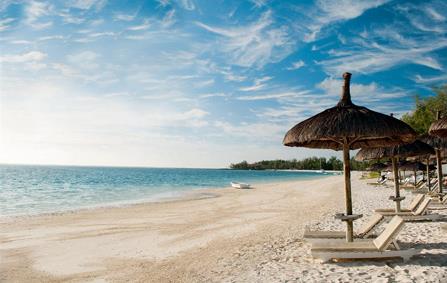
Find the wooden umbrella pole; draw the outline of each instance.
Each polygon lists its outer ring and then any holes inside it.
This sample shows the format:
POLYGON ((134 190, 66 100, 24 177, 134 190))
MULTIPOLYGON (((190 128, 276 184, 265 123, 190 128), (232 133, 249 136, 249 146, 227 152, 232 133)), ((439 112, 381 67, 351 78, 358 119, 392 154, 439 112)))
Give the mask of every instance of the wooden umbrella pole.
POLYGON ((415 188, 417 184, 416 176, 417 172, 415 168, 414 173, 414 184, 415 188))
MULTIPOLYGON (((345 188, 346 211, 346 216, 352 215, 352 205, 351 192, 350 165, 350 161, 349 144, 345 141, 343 144, 343 160, 344 166, 345 188)), ((353 221, 351 220, 347 220, 346 223, 347 227, 346 234, 346 241, 349 242, 353 242, 353 221)))
POLYGON ((427 164, 426 168, 427 174, 427 181, 428 189, 430 192, 430 169, 429 171, 430 165, 430 159, 428 156, 427 160, 427 164))
POLYGON ((400 204, 400 200, 398 199, 400 196, 399 186, 398 173, 398 169, 396 159, 397 158, 393 157, 391 158, 393 170, 394 175, 394 179, 395 193, 396 212, 400 212, 401 211, 400 204))
POLYGON ((443 181, 442 168, 441 151, 440 149, 435 149, 437 164, 437 171, 438 181, 439 193, 442 193, 443 191, 443 181))

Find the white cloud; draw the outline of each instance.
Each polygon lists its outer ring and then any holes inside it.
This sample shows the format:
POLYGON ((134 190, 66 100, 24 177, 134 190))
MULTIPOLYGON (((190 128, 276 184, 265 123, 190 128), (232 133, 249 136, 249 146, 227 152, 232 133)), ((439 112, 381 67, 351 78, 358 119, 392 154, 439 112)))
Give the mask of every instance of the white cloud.
POLYGON ((309 93, 309 91, 302 91, 300 92, 288 92, 270 93, 258 95, 242 96, 237 97, 238 100, 244 100, 248 101, 255 100, 266 100, 273 99, 277 100, 279 99, 290 98, 299 97, 305 94, 309 93))
POLYGON ((10 43, 15 44, 30 44, 33 42, 26 40, 13 40, 11 41, 10 42, 10 43))
POLYGON ((67 6, 84 10, 88 10, 92 8, 94 8, 98 11, 102 9, 107 3, 107 0, 69 0, 68 3, 66 3, 67 6))
POLYGON ((170 5, 170 0, 156 0, 159 4, 161 7, 166 7, 169 3, 170 5))
POLYGON ((293 51, 293 42, 288 33, 288 29, 286 26, 278 27, 272 27, 273 22, 271 12, 269 11, 263 14, 258 21, 253 23, 244 25, 243 27, 225 28, 212 27, 197 21, 197 25, 211 32, 223 37, 223 41, 220 44, 223 52, 232 59, 230 63, 246 67, 255 66, 261 67, 268 63, 277 62, 281 60, 293 51))
POLYGON ((426 7, 425 10, 426 13, 433 19, 437 21, 445 21, 446 19, 446 17, 440 13, 433 7, 426 7))
MULTIPOLYGON (((385 90, 376 83, 374 82, 369 84, 363 84, 351 83, 351 93, 353 102, 357 104, 370 104, 373 102, 377 102, 386 100, 390 100, 400 98, 408 96, 408 93, 404 91, 398 89, 394 90, 385 90)), ((323 90, 326 95, 336 98, 340 97, 342 90, 343 81, 340 79, 336 79, 330 77, 323 79, 323 81, 316 85, 316 87, 323 90)))
POLYGON ((89 37, 97 37, 108 36, 112 36, 117 35, 113 32, 98 32, 94 33, 88 34, 89 37))
POLYGON ((42 2, 34 1, 30 1, 25 8, 26 19, 25 22, 30 26, 35 29, 44 29, 49 27, 53 25, 51 21, 42 22, 38 20, 40 20, 40 18, 50 15, 53 8, 50 4, 42 2))
POLYGON ((163 18, 161 22, 161 26, 164 28, 167 28, 171 26, 175 23, 175 10, 173 9, 169 11, 168 11, 163 18))
POLYGON ((145 19, 141 25, 133 26, 127 28, 128 30, 135 31, 145 30, 149 28, 150 27, 150 23, 148 19, 145 19))
POLYGON ((333 57, 319 62, 328 74, 340 74, 346 71, 365 73, 371 73, 386 70, 397 65, 411 63, 425 66, 437 70, 444 70, 443 66, 433 52, 447 47, 447 39, 438 37, 433 37, 432 33, 418 34, 418 40, 413 40, 408 36, 404 37, 398 28, 392 30, 388 27, 385 29, 376 29, 368 34, 368 38, 354 38, 347 48, 341 51, 330 50, 329 53, 333 57), (384 40, 388 41, 386 45, 381 44, 384 40))
POLYGON ((64 36, 60 35, 50 35, 52 36, 47 36, 39 37, 38 40, 41 41, 53 40, 60 39, 64 39, 64 36))
POLYGON ((196 8, 194 1, 195 0, 177 0, 181 7, 187 10, 195 10, 196 8))
POLYGON ((204 117, 210 114, 208 112, 201 109, 195 108, 191 110, 184 113, 184 117, 187 119, 195 119, 199 118, 199 119, 204 117))
POLYGON ((67 56, 68 61, 73 64, 81 68, 90 69, 94 69, 98 67, 99 66, 96 60, 99 56, 97 53, 90 51, 82 51, 82 52, 70 55, 67 56))
POLYGON ((250 2, 252 2, 256 8, 259 8, 266 5, 268 1, 269 0, 250 0, 250 2))
POLYGON ((447 81, 447 75, 445 74, 441 74, 443 75, 428 77, 423 77, 420 75, 416 75, 414 79, 415 82, 420 83, 434 83, 443 82, 447 81))
POLYGON ((39 51, 32 51, 30 52, 18 55, 5 55, 0 57, 0 62, 13 63, 19 63, 32 62, 41 61, 47 57, 47 54, 43 53, 39 51))
POLYGON ((286 69, 289 70, 296 70, 304 66, 305 66, 305 65, 304 61, 300 60, 299 61, 293 62, 291 66, 286 69))
POLYGON ((263 82, 266 82, 272 79, 272 77, 271 77, 265 76, 267 77, 264 77, 257 79, 254 80, 254 84, 250 86, 246 87, 242 87, 238 89, 241 91, 245 91, 243 92, 252 91, 257 91, 262 89, 265 88, 266 84, 263 82))
POLYGON ((314 13, 310 13, 311 23, 307 24, 306 27, 309 31, 304 37, 304 41, 309 42, 315 41, 322 29, 333 23, 344 21, 356 18, 362 15, 366 11, 373 8, 376 8, 388 2, 390 0, 362 0, 364 1, 351 0, 329 1, 320 0, 316 2, 317 6, 317 9, 314 13))
POLYGON ((114 16, 114 20, 121 21, 133 21, 135 19, 136 15, 137 14, 127 14, 119 13, 115 13, 114 16))
POLYGON ((86 20, 83 18, 74 16, 74 15, 70 13, 70 11, 66 10, 68 11, 60 12, 58 15, 63 19, 64 23, 73 24, 78 24, 78 25, 85 22, 86 20))
POLYGON ((0 22, 0 32, 3 31, 4 31, 10 28, 10 25, 8 25, 16 20, 13 18, 4 18, 6 19, 1 19, 0 22))

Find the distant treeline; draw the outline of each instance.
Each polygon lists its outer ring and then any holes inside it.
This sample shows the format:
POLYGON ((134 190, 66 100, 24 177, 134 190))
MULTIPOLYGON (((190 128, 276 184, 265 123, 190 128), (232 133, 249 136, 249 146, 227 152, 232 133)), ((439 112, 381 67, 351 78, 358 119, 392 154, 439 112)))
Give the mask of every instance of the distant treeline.
MULTIPOLYGON (((249 163, 246 161, 230 165, 230 169, 249 170, 255 170, 278 169, 284 169, 307 170, 317 170, 321 169, 328 170, 343 170, 343 162, 337 158, 333 156, 328 159, 315 157, 307 158, 300 160, 295 159, 289 160, 265 160, 253 163, 249 163)), ((351 170, 364 170, 369 164, 365 162, 359 162, 354 160, 354 158, 351 158, 351 170)))

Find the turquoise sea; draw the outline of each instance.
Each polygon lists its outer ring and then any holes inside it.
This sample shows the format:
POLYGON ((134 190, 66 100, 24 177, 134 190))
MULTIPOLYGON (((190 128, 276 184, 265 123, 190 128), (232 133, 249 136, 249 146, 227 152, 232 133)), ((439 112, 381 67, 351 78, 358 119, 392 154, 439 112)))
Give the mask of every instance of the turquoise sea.
POLYGON ((157 201, 167 198, 178 196, 185 192, 198 189, 229 187, 231 181, 247 182, 252 184, 325 177, 322 173, 313 172, 281 171, 258 171, 215 169, 154 168, 95 167, 62 166, 0 165, 0 216, 25 215, 56 212, 101 206, 127 204, 148 201, 157 201))

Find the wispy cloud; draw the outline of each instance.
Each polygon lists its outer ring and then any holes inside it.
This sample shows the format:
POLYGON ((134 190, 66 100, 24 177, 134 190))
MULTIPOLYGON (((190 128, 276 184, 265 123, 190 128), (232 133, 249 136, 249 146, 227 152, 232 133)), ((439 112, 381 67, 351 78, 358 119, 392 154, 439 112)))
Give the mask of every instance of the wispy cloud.
POLYGON ((250 86, 244 87, 239 88, 240 91, 245 91, 243 92, 252 91, 257 91, 262 89, 265 88, 266 84, 264 83, 272 79, 272 77, 267 76, 265 77, 259 78, 254 80, 254 84, 250 86))
POLYGON ((169 11, 168 11, 163 18, 161 22, 161 26, 164 28, 167 28, 171 26, 175 23, 175 10, 173 9, 169 11))
POLYGON ((308 91, 303 91, 299 92, 290 92, 270 93, 257 95, 241 96, 237 97, 238 100, 243 100, 247 101, 256 100, 268 100, 273 99, 277 100, 280 99, 289 98, 300 97, 310 92, 308 91))
POLYGON ((200 22, 196 22, 197 25, 211 32, 223 37, 225 39, 219 44, 222 44, 222 51, 231 58, 231 63, 245 67, 256 66, 261 67, 268 63, 280 61, 293 51, 293 40, 289 35, 287 26, 273 27, 272 13, 269 11, 263 14, 256 22, 239 27, 229 28, 225 28, 213 27, 200 22))
POLYGON ((142 24, 134 26, 129 27, 126 29, 133 31, 138 31, 145 30, 149 28, 150 28, 151 24, 150 26, 150 21, 147 19, 145 19, 142 24))
POLYGON ((113 17, 115 21, 124 21, 129 22, 134 20, 136 16, 136 14, 129 14, 119 13, 115 13, 113 17))
POLYGON ((4 18, 6 19, 1 19, 0 22, 0 32, 3 31, 4 31, 10 28, 10 24, 16 19, 13 18, 4 18))
POLYGON ((300 60, 299 61, 293 62, 290 67, 287 68, 287 70, 296 70, 304 66, 305 66, 305 65, 304 61, 300 60))
POLYGON ((26 19, 26 23, 30 26, 35 29, 43 29, 52 26, 52 21, 44 21, 46 22, 39 21, 42 17, 50 15, 52 10, 53 10, 53 6, 47 3, 35 1, 30 1, 25 8, 26 19))
POLYGON ((366 0, 362 1, 352 0, 330 1, 320 0, 316 2, 316 8, 314 12, 310 14, 311 22, 306 27, 309 32, 304 36, 304 41, 309 42, 315 41, 322 30, 324 28, 333 23, 344 21, 356 18, 362 15, 366 11, 373 8, 376 8, 388 2, 390 0, 366 0))
POLYGON ((99 56, 97 53, 90 51, 83 51, 78 53, 70 55, 67 56, 67 60, 71 63, 80 67, 81 68, 90 69, 94 69, 98 67, 99 66, 96 60, 99 56))
POLYGON ((177 0, 181 7, 187 10, 194 10, 196 9, 196 5, 194 0, 177 0))
POLYGON ((441 75, 429 77, 424 77, 420 75, 417 75, 414 77, 414 81, 418 83, 434 83, 443 82, 447 82, 447 74, 443 74, 441 75))
MULTIPOLYGON (((408 92, 398 89, 387 90, 379 86, 377 83, 374 82, 369 84, 364 84, 352 83, 351 88, 352 98, 355 103, 362 105, 370 105, 374 102, 383 102, 386 100, 391 100, 401 98, 409 95, 408 92)), ((332 97, 338 100, 341 94, 341 87, 344 82, 340 79, 336 79, 329 77, 316 85, 316 87, 324 91, 325 95, 332 97)))
POLYGON ((447 38, 439 38, 433 41, 430 36, 424 40, 407 40, 402 36, 393 32, 383 32, 379 30, 375 34, 371 34, 369 38, 362 40, 356 39, 349 50, 337 51, 331 50, 332 58, 319 62, 328 74, 340 74, 348 70, 352 72, 369 73, 386 70, 400 64, 411 63, 425 66, 437 70, 443 70, 443 66, 436 56, 431 55, 433 52, 447 47, 447 38), (384 45, 378 43, 385 38, 389 40, 390 44, 384 45))
POLYGON ((84 10, 92 9, 93 8, 97 10, 98 11, 102 9, 107 3, 107 0, 68 0, 66 4, 67 6, 84 10))
POLYGON ((268 1, 269 0, 250 0, 250 2, 252 2, 256 8, 259 8, 266 5, 268 1))
POLYGON ((13 63, 17 63, 32 62, 41 61, 47 57, 47 54, 43 53, 39 51, 32 51, 30 52, 17 55, 4 55, 0 57, 0 62, 13 63))

